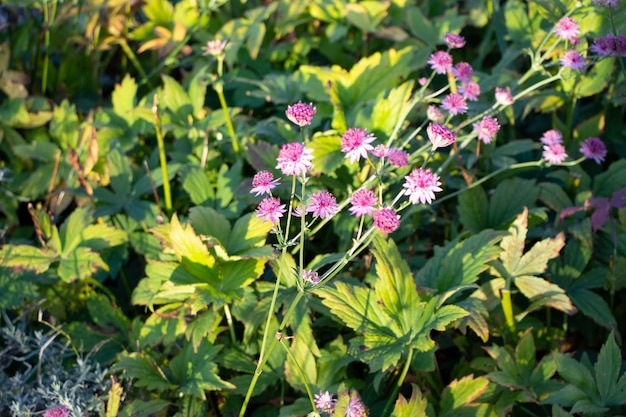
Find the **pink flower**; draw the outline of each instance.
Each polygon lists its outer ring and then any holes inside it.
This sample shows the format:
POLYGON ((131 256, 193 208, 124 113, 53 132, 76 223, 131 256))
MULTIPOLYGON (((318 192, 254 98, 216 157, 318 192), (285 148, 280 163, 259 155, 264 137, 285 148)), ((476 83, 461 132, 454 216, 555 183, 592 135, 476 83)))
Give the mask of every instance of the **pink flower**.
POLYGON ((469 63, 465 62, 458 62, 452 70, 453 75, 459 80, 465 82, 470 81, 473 75, 473 68, 469 63))
POLYGON ((378 203, 378 199, 373 191, 366 189, 360 189, 355 191, 351 197, 349 202, 353 205, 349 209, 350 212, 357 217, 364 215, 372 215, 374 206, 378 203))
POLYGON ((570 17, 562 17, 556 24, 553 31, 556 35, 562 39, 571 41, 578 35, 579 31, 579 27, 575 20, 570 17))
POLYGON ((434 199, 436 198, 434 192, 439 192, 443 190, 439 187, 442 183, 439 181, 440 177, 435 174, 429 169, 418 168, 420 169, 414 169, 405 179, 403 187, 407 189, 403 192, 409 196, 409 201, 413 204, 417 204, 418 201, 424 204, 431 204, 434 199))
POLYGON ((424 86, 428 81, 429 80, 425 77, 420 77, 418 80, 418 84, 419 82, 420 86, 424 86))
POLYGON ((43 415, 43 417, 69 417, 70 413, 69 409, 63 406, 59 406, 51 409, 48 409, 43 415))
POLYGON ((367 134, 367 129, 353 128, 349 128, 343 135, 341 139, 341 151, 345 153, 345 158, 349 158, 351 162, 359 161, 361 157, 366 158, 367 156, 367 152, 372 150, 373 146, 370 144, 377 138, 372 134, 367 134))
POLYGON ((601 56, 607 56, 612 55, 616 52, 615 39, 611 34, 606 36, 597 38, 594 42, 590 48, 591 51, 601 56))
POLYGON ((284 175, 301 175, 312 169, 313 165, 311 161, 313 157, 310 149, 305 148, 303 144, 296 142, 291 142, 293 143, 284 144, 279 152, 277 160, 278 163, 276 168, 281 170, 284 175))
POLYGON ((228 41, 223 41, 216 39, 213 40, 207 41, 206 46, 202 48, 204 51, 203 55, 207 55, 218 56, 222 54, 228 41))
MULTIPOLYGON (((320 280, 319 275, 318 273, 311 270, 303 270, 302 273, 302 278, 304 282, 308 282, 312 285, 314 285, 318 284, 320 280)), ((318 406, 318 408, 322 408, 320 407, 318 406)), ((331 398, 332 400, 332 395, 331 398)))
POLYGON ((456 138, 454 134, 451 130, 444 126, 439 124, 434 123, 430 123, 427 128, 427 133, 428 137, 434 148, 445 147, 450 145, 455 142, 456 138))
POLYGON ((313 103, 307 104, 300 102, 290 106, 289 105, 286 111, 286 115, 288 119, 297 125, 301 127, 311 124, 312 119, 316 112, 316 108, 311 104, 313 103))
POLYGON ((380 230, 385 233, 391 233, 396 230, 399 225, 400 221, 400 216, 396 214, 394 210, 390 208, 383 208, 374 212, 373 219, 374 226, 380 230))
POLYGON ((513 104, 514 100, 510 91, 509 87, 504 88, 496 87, 495 94, 495 98, 498 103, 504 106, 511 105, 513 104))
POLYGON ((465 99, 472 101, 477 101, 479 96, 481 92, 480 86, 477 82, 473 81, 469 81, 467 82, 462 82, 459 87, 458 91, 462 94, 465 99))
POLYGON ((444 120, 444 116, 440 109, 435 105, 429 105, 426 112, 427 117, 430 121, 435 122, 440 122, 444 120))
POLYGON ((344 417, 366 417, 366 410, 364 405, 358 395, 355 395, 350 397, 347 408, 344 414, 344 417))
POLYGON ((477 132, 477 136, 479 140, 488 145, 496 135, 500 128, 497 120, 489 116, 485 116, 481 121, 473 124, 473 129, 477 132))
POLYGON ((544 151, 543 152, 543 158, 548 162, 552 164, 559 164, 563 162, 568 156, 563 145, 556 143, 558 144, 547 145, 543 147, 544 151))
POLYGON ((569 68, 575 70, 581 70, 585 67, 586 63, 585 57, 577 50, 568 50, 563 56, 560 60, 561 64, 564 68, 569 68))
POLYGON ((444 41, 449 48, 453 49, 457 48, 461 48, 465 45, 465 41, 466 42, 464 37, 460 35, 451 33, 446 33, 443 38, 444 41))
POLYGON ((371 154, 377 157, 382 158, 387 157, 389 153, 389 147, 383 144, 378 144, 371 152, 371 154))
POLYGON ((580 151, 584 157, 589 159, 593 159, 596 163, 601 164, 604 160, 607 154, 607 150, 605 145, 602 140, 596 137, 591 137, 582 142, 580 147, 580 151))
POLYGON ((468 108, 465 98, 461 94, 455 93, 451 93, 445 97, 442 103, 441 107, 452 115, 462 114, 466 113, 468 108))
POLYGON ((268 171, 261 171, 254 175, 252 182, 253 188, 249 191, 257 196, 264 194, 270 194, 271 190, 281 183, 277 179, 275 180, 272 173, 268 171))
POLYGON ((285 205, 281 205, 280 199, 273 197, 267 197, 261 201, 256 210, 257 218, 263 219, 264 223, 268 221, 274 224, 278 223, 285 212, 285 205))
POLYGON ((323 219, 328 217, 328 218, 333 216, 337 213, 338 209, 337 203, 335 197, 329 192, 325 190, 320 190, 322 191, 317 191, 312 194, 309 200, 309 203, 307 207, 307 212, 312 212, 314 216, 318 216, 323 219))
POLYGON ((431 64, 431 68, 439 74, 446 74, 452 67, 453 59, 451 55, 444 51, 437 51, 431 55, 427 63, 431 64))
POLYGON ((404 167, 408 165, 408 154, 400 149, 391 147, 387 156, 390 164, 395 167, 404 167))
POLYGON ((316 408, 320 411, 328 414, 332 414, 334 412, 334 408, 336 403, 336 399, 333 399, 333 395, 328 392, 329 391, 324 392, 320 391, 320 393, 314 396, 316 408))
POLYGON ((559 130, 555 129, 550 129, 544 133, 540 139, 540 142, 544 145, 550 146, 555 144, 559 144, 563 142, 563 138, 562 134, 559 130))

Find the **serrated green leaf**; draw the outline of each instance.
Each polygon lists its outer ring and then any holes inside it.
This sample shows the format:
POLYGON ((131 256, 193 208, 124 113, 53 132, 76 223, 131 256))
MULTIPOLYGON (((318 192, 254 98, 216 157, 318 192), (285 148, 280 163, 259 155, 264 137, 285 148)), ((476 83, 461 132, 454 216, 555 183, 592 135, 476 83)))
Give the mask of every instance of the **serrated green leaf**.
MULTIPOLYGON (((559 354, 555 354, 557 362, 557 367, 559 374, 563 380, 576 387, 587 395, 587 396, 595 390, 595 381, 591 371, 585 365, 566 355, 558 353, 559 354)), ((568 405, 566 402, 564 405, 568 405)), ((570 406, 573 402, 569 404, 570 406)))
POLYGON ((489 381, 486 377, 479 377, 475 379, 473 375, 469 375, 457 380, 452 381, 443 391, 441 401, 442 406, 439 415, 440 417, 447 416, 451 417, 459 415, 461 409, 472 403, 481 395, 486 391, 489 381))
POLYGON ((107 157, 107 166, 109 171, 111 188, 113 189, 116 195, 111 203, 116 203, 120 205, 124 204, 126 199, 128 199, 131 193, 131 187, 133 175, 129 165, 119 146, 111 148, 107 157))
POLYGON ((167 379, 162 370, 155 364, 151 358, 142 354, 133 352, 134 353, 124 354, 119 357, 118 361, 113 367, 113 369, 123 371, 125 378, 135 378, 134 385, 140 387, 145 387, 151 390, 167 390, 171 387, 171 383, 167 379))
POLYGON ((184 310, 181 310, 181 303, 173 303, 158 309, 148 317, 139 332, 139 341, 142 346, 155 346, 161 344, 171 345, 175 343, 177 339, 183 335, 186 329, 187 322, 184 318, 184 310))
POLYGON ((396 402, 392 413, 392 417, 409 417, 426 416, 426 410, 428 405, 428 401, 422 394, 417 385, 412 384, 412 393, 410 399, 407 401, 405 397, 400 394, 396 402))
POLYGON ((251 284, 256 279, 260 277, 265 268, 265 260, 250 259, 225 262, 221 264, 222 283, 220 287, 220 290, 225 292, 232 291, 251 284))
POLYGON ((210 207, 201 207, 193 207, 189 212, 189 219, 196 233, 200 235, 204 235, 213 237, 217 239, 221 245, 225 247, 229 242, 231 231, 231 227, 230 223, 226 217, 210 207))
POLYGON ((90 278, 99 269, 109 270, 108 266, 97 253, 86 247, 79 247, 74 249, 71 253, 65 256, 60 260, 57 272, 59 276, 63 281, 68 282, 90 278))
POLYGON ((575 288, 567 291, 567 294, 578 309, 584 314, 592 319, 593 321, 602 326, 613 330, 617 328, 617 323, 616 319, 613 315, 609 306, 604 298, 597 294, 585 288, 575 288))
POLYGON ((515 350, 515 359, 520 376, 525 383, 528 383, 536 362, 536 350, 532 331, 526 331, 520 338, 515 350))
POLYGON ((560 251, 565 244, 564 232, 560 232, 555 238, 548 238, 536 243, 533 247, 522 256, 514 271, 514 275, 518 276, 529 275, 538 275, 543 273, 546 271, 548 261, 559 256, 560 251))
POLYGON ((608 404, 608 399, 614 396, 622 364, 621 356, 621 352, 616 343, 614 332, 611 332, 606 343, 602 346, 596 363, 594 367, 596 381, 601 400, 603 404, 612 405, 622 405, 620 404, 608 404))
POLYGON ((458 211, 460 220, 465 229, 476 234, 488 228, 489 222, 488 216, 489 210, 489 205, 486 193, 482 187, 478 186, 463 192, 458 198, 458 211))
POLYGON ((206 246, 202 241, 195 233, 190 225, 182 226, 178 220, 178 216, 174 215, 171 220, 169 238, 175 254, 185 269, 198 278, 214 285, 219 285, 216 268, 216 260, 209 252, 206 246))
POLYGON ((626 187, 626 159, 619 159, 611 164, 607 170, 595 176, 593 184, 593 195, 596 197, 605 197, 610 198, 614 192, 626 187))
POLYGON ((163 410, 171 404, 169 401, 157 399, 155 400, 146 401, 136 400, 133 401, 129 404, 124 406, 123 409, 119 415, 121 417, 148 417, 157 414, 163 410))
POLYGON ((89 209, 85 207, 79 207, 73 211, 71 215, 64 221, 59 230, 60 237, 63 247, 62 255, 69 256, 76 248, 80 244, 82 240, 81 236, 84 231, 92 222, 93 218, 89 209))
POLYGON ((136 106, 136 95, 138 87, 134 79, 127 73, 120 85, 117 83, 111 97, 113 108, 116 114, 128 121, 130 125, 134 122, 133 111, 136 106))
POLYGON ((341 152, 340 137, 334 134, 329 134, 321 135, 319 134, 314 136, 312 141, 306 147, 311 149, 315 162, 313 170, 320 173, 330 174, 344 163, 345 155, 341 152))
MULTIPOLYGON (((548 305, 570 315, 575 314, 577 310, 572 303, 570 299, 562 288, 557 285, 547 281, 541 278, 529 276, 515 277, 515 286, 529 299, 534 302, 539 301, 541 305, 548 305)), ((526 310, 532 310, 530 308, 526 310)))
POLYGON ((120 245, 127 242, 128 238, 127 232, 117 228, 103 224, 95 224, 85 227, 85 228, 80 235, 81 239, 80 246, 88 247, 96 251, 100 251, 111 247, 120 245))
POLYGON ((215 199, 214 186, 209 179, 206 173, 197 167, 192 167, 185 176, 182 183, 183 188, 189 196, 192 202, 196 205, 212 205, 215 199))
POLYGON ((516 177, 500 182, 496 188, 491 199, 489 210, 489 226, 493 228, 498 228, 502 226, 522 211, 524 207, 531 208, 535 206, 539 194, 539 190, 534 180, 526 180, 516 177))
POLYGON ((259 248, 264 245, 268 234, 273 226, 270 222, 265 222, 261 219, 257 218, 254 213, 250 213, 243 216, 236 221, 234 225, 226 246, 226 249, 229 255, 241 255, 254 248, 259 248))
POLYGON ((40 249, 29 245, 4 245, 0 250, 0 266, 11 268, 14 272, 20 272, 24 270, 33 271, 37 273, 43 273, 47 271, 54 258, 50 256, 40 249))

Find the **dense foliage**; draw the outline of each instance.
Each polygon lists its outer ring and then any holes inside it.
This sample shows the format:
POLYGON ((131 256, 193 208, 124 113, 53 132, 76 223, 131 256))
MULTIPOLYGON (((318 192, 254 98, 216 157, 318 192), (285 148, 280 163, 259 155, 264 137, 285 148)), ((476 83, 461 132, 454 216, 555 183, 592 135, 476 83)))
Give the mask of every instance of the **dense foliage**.
POLYGON ((626 162, 624 112, 626 85, 626 5, 617 0, 459 1, 244 0, 6 0, 0 7, 0 309, 0 414, 10 416, 281 416, 616 416, 626 414, 626 383, 622 350, 626 297, 626 162))

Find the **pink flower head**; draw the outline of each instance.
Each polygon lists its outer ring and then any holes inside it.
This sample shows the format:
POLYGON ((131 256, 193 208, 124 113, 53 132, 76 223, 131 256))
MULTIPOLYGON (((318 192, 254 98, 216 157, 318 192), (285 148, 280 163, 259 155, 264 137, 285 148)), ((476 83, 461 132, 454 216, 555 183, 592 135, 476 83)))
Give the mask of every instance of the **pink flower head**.
POLYGON ((301 175, 312 169, 313 165, 311 161, 313 157, 312 154, 312 150, 305 148, 304 145, 298 142, 291 142, 283 145, 278 155, 276 168, 281 170, 284 175, 301 175))
POLYGON ((420 169, 414 169, 405 179, 403 187, 407 189, 403 192, 409 196, 409 201, 413 204, 417 204, 418 201, 424 204, 431 204, 435 197, 434 191, 435 193, 443 190, 440 188, 441 182, 439 181, 440 177, 435 174, 429 169, 418 168, 420 169))
POLYGON ((366 158, 367 156, 367 152, 373 150, 373 146, 370 144, 377 138, 372 134, 367 134, 367 129, 353 128, 349 128, 343 135, 341 139, 341 151, 345 153, 345 158, 349 158, 351 162, 359 161, 361 157, 366 158))
POLYGON ((374 206, 379 202, 374 192, 368 189, 360 189, 355 191, 351 197, 349 202, 353 205, 349 209, 350 212, 357 217, 364 215, 372 215, 374 206))
POLYGON ((472 67, 469 63, 465 62, 458 62, 452 69, 453 74, 457 79, 461 81, 466 82, 470 81, 472 77, 474 72, 472 67))
POLYGON ((593 159, 596 163, 601 164, 604 160, 607 154, 607 150, 605 145, 602 140, 596 137, 591 137, 582 142, 580 147, 580 151, 584 157, 589 159, 593 159))
MULTIPOLYGON (((311 270, 303 270, 302 273, 302 278, 304 282, 308 282, 312 285, 314 285, 318 284, 320 280, 319 275, 318 273, 311 270)), ((320 408, 319 405, 318 408, 320 408)))
POLYGON ((556 143, 558 144, 547 145, 543 147, 543 158, 548 162, 552 164, 559 164, 563 162, 568 156, 563 145, 556 143))
POLYGON ((616 50, 615 42, 615 38, 610 34, 604 37, 600 37, 596 39, 590 48, 590 50, 598 55, 603 56, 607 56, 615 54, 616 50))
POLYGON ((465 44, 466 42, 464 37, 460 35, 451 33, 446 33, 443 38, 443 39, 447 46, 451 49, 462 48, 465 44))
POLYGON ((593 2, 594 3, 595 3, 608 8, 613 8, 617 7, 617 0, 592 0, 593 2))
POLYGON ((427 128, 427 133, 428 137, 434 148, 445 147, 450 145, 455 142, 456 138, 454 134, 451 130, 444 126, 439 124, 434 123, 430 123, 427 128))
POLYGON ((473 124, 473 129, 477 132, 477 136, 479 140, 488 145, 496 135, 500 128, 500 126, 497 121, 497 120, 489 116, 486 116, 478 122, 473 124))
POLYGON ((555 129, 550 129, 544 133, 540 139, 540 142, 544 145, 550 146, 556 144, 560 144, 563 142, 563 138, 562 134, 559 130, 555 129))
POLYGON ((479 96, 481 92, 480 86, 477 82, 473 81, 469 81, 467 82, 462 82, 459 87, 458 91, 462 94, 465 99, 472 101, 477 101, 479 96))
POLYGON ((437 51, 431 55, 427 63, 431 64, 431 68, 439 74, 445 74, 452 69, 453 59, 451 55, 444 51, 437 51))
POLYGON ((218 56, 222 54, 228 41, 223 41, 216 39, 213 40, 207 41, 206 46, 202 48, 204 51, 203 55, 207 55, 218 56))
POLYGON ((390 208, 382 208, 374 212, 373 218, 373 222, 374 226, 380 230, 385 233, 391 233, 396 230, 399 225, 400 221, 400 216, 396 214, 394 210, 390 208))
POLYGON ((307 206, 307 212, 312 212, 314 216, 318 216, 323 219, 332 217, 338 212, 338 208, 336 200, 334 196, 329 192, 325 190, 320 190, 322 191, 317 191, 312 194, 309 200, 309 204, 307 206))
POLYGON ((426 84, 428 81, 429 80, 425 77, 421 77, 418 80, 418 84, 419 82, 420 86, 422 86, 426 85, 426 84))
POLYGON ((69 409, 63 406, 59 406, 51 409, 48 409, 43 415, 43 417, 69 417, 70 413, 69 409))
POLYGON ((358 395, 351 396, 346 410, 343 417, 366 417, 366 410, 364 405, 358 395))
POLYGON ((249 191, 257 196, 264 194, 270 194, 271 190, 281 183, 277 179, 275 180, 272 173, 268 171, 260 171, 254 175, 252 182, 253 188, 249 191))
POLYGON ((468 108, 466 100, 461 94, 455 93, 451 93, 445 97, 443 101, 441 107, 452 115, 462 114, 466 113, 468 108))
POLYGON ((426 112, 427 117, 430 121, 435 122, 440 122, 444 120, 444 116, 440 109, 435 105, 429 105, 426 112))
POLYGON ((572 41, 579 33, 579 27, 575 20, 570 17, 562 17, 556 24, 553 31, 560 39, 572 41))
POLYGON ((390 151, 389 147, 383 144, 379 144, 371 151, 372 155, 377 156, 375 157, 383 158, 388 156, 390 151))
POLYGON ((285 205, 282 205, 279 199, 274 197, 266 197, 261 201, 256 210, 257 218, 263 219, 263 223, 268 221, 274 224, 278 223, 285 212, 285 205))
POLYGON ((328 391, 324 392, 320 391, 320 394, 315 394, 314 398, 316 407, 319 411, 329 414, 333 414, 336 401, 328 391))
POLYGON ((496 87, 495 94, 495 98, 498 103, 504 106, 511 105, 513 104, 514 100, 510 91, 509 87, 504 88, 496 87))
POLYGON ((561 65, 565 68, 569 68, 577 71, 581 70, 585 67, 586 63, 586 59, 579 51, 575 50, 568 50, 563 56, 560 60, 561 65))
POLYGON ((391 165, 395 167, 404 167, 408 165, 408 159, 409 155, 404 151, 400 149, 392 147, 389 151, 388 155, 388 160, 391 165))
POLYGON ((316 112, 316 108, 311 104, 305 104, 300 101, 293 105, 288 106, 286 113, 287 118, 295 124, 301 127, 308 125, 310 125, 313 118, 316 112))

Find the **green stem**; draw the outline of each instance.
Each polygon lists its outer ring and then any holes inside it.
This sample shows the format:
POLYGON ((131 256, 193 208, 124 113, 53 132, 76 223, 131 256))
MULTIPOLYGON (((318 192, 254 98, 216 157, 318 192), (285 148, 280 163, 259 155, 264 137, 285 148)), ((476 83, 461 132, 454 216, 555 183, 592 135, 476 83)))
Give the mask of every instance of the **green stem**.
POLYGON ((155 122, 155 129, 159 151, 159 156, 163 179, 163 185, 166 214, 170 215, 172 211, 172 202, 170 186, 164 140, 158 106, 158 97, 155 93, 154 98, 154 104, 152 109, 155 122))
POLYGON ((314 411, 317 412, 316 404, 315 403, 312 392, 311 392, 308 380, 297 360, 293 354, 290 350, 284 343, 284 339, 279 339, 281 345, 285 350, 287 354, 291 359, 295 365, 298 372, 301 378, 304 383, 311 405, 314 411))
POLYGON ((46 95, 49 63, 50 30, 50 26, 55 19, 56 15, 57 5, 57 1, 55 0, 53 1, 52 12, 53 13, 49 14, 48 9, 48 1, 44 0, 44 5, 43 9, 45 28, 44 41, 45 45, 44 60, 42 74, 42 94, 46 95))
POLYGON ((125 38, 119 38, 118 41, 122 49, 144 81, 142 83, 146 82, 152 89, 153 87, 149 80, 148 81, 148 76, 138 60, 135 54, 129 46, 125 38))
POLYGON ((409 351, 408 356, 402 371, 396 383, 393 391, 387 402, 382 414, 383 417, 390 415, 392 406, 395 402, 399 391, 409 371, 412 360, 414 349, 410 347, 409 351))
POLYGON ((236 336, 233 323, 232 315, 230 310, 228 304, 224 304, 224 311, 228 326, 231 339, 233 346, 236 342, 236 336))
POLYGON ((220 80, 214 84, 214 89, 218 96, 223 112, 224 112, 227 128, 232 141, 234 151, 236 155, 240 155, 241 151, 240 145, 232 122, 229 111, 223 91, 223 82, 220 80))
POLYGON ((513 334, 515 333, 515 319, 514 319, 512 303, 510 287, 510 280, 511 279, 507 278, 505 288, 501 290, 501 302, 504 314, 507 327, 510 333, 513 334))

